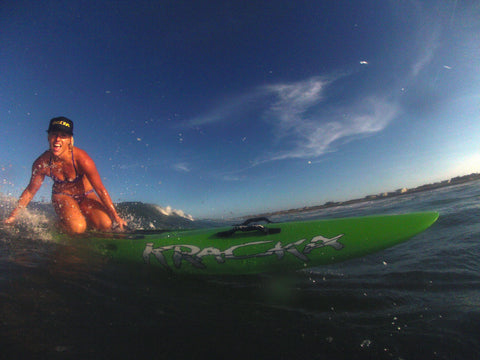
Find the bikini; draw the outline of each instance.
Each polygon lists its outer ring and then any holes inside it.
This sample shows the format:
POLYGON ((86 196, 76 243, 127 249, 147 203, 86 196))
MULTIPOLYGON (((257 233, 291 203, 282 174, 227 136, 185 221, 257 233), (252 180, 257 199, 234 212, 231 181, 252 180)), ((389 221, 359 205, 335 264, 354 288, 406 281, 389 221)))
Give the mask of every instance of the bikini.
MULTIPOLYGON (((76 176, 73 180, 67 180, 69 179, 61 180, 59 179, 52 174, 52 155, 49 161, 50 172, 50 176, 55 184, 73 184, 77 183, 82 180, 84 175, 79 175, 78 171, 76 167, 73 154, 73 149, 72 152, 72 161, 76 176)), ((79 202, 83 201, 89 194, 94 192, 94 189, 91 189, 82 194, 70 194, 56 191, 52 187, 52 194, 65 195, 70 197, 79 202)))

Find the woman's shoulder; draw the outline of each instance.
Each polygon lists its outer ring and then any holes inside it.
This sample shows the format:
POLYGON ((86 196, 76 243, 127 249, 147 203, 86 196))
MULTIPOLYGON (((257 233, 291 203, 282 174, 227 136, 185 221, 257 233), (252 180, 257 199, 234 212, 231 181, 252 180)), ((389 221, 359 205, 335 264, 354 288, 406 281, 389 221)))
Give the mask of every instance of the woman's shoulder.
POLYGON ((82 166, 86 165, 93 164, 93 161, 86 151, 82 149, 75 147, 73 149, 74 158, 76 163, 80 164, 82 166))
POLYGON ((86 151, 80 148, 76 147, 74 147, 73 150, 74 158, 77 159, 90 159, 90 157, 86 151))
POLYGON ((50 151, 48 150, 47 150, 39 156, 34 162, 34 164, 48 162, 50 161, 52 156, 50 151))
POLYGON ((51 161, 51 154, 49 150, 47 150, 38 157, 34 162, 32 167, 35 169, 39 170, 47 168, 49 164, 51 161))

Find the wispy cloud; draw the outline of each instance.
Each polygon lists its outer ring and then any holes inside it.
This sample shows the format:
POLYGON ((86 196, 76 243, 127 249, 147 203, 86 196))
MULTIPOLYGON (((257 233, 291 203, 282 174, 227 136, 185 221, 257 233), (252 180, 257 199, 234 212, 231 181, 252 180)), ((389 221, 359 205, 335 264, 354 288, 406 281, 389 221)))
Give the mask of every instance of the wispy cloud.
POLYGON ((382 131, 394 118, 398 114, 398 109, 395 104, 383 98, 372 96, 367 96, 351 105, 333 108, 331 104, 327 107, 326 94, 329 87, 340 78, 313 77, 303 81, 279 84, 258 88, 247 94, 233 98, 209 113, 191 120, 190 125, 205 125, 228 121, 234 116, 238 116, 237 111, 248 111, 253 105, 258 112, 255 118, 268 122, 275 136, 276 142, 254 161, 254 165, 274 161, 297 158, 317 158, 333 150, 333 145, 342 141, 346 142, 359 136, 369 135, 382 131))
POLYGON ((424 68, 431 63, 435 55, 437 50, 440 45, 438 31, 434 31, 426 37, 429 40, 421 42, 419 41, 421 48, 420 53, 418 57, 412 66, 412 76, 417 77, 424 68))
POLYGON ((276 127, 279 136, 283 138, 287 137, 294 142, 290 148, 271 153, 258 159, 257 162, 298 158, 316 158, 333 150, 333 144, 342 141, 347 142, 356 137, 370 135, 382 131, 394 118, 398 112, 397 106, 387 100, 373 96, 367 97, 348 107, 338 107, 327 112, 319 110, 316 112, 311 109, 322 103, 321 91, 318 91, 318 84, 312 84, 311 88, 305 88, 303 83, 300 87, 293 87, 290 96, 280 96, 280 100, 270 110, 271 117, 276 123, 276 127))
MULTIPOLYGON (((412 46, 416 49, 416 53, 413 57, 413 62, 411 70, 411 75, 415 78, 420 74, 425 67, 432 63, 441 44, 440 36, 441 34, 441 28, 437 18, 424 13, 422 17, 422 25, 418 27, 415 42, 412 46)), ((418 13, 422 13, 421 6, 418 13)))
POLYGON ((177 163, 173 165, 173 168, 177 171, 187 173, 191 171, 190 168, 187 163, 181 162, 182 163, 177 163))
POLYGON ((329 82, 320 78, 313 78, 306 81, 288 84, 281 84, 267 87, 266 89, 272 94, 276 95, 276 101, 270 106, 267 116, 273 120, 272 123, 278 126, 280 131, 284 129, 288 130, 294 125, 298 123, 299 118, 303 117, 307 110, 319 104, 323 100, 325 89, 329 82))
POLYGON ((422 71, 422 69, 432 61, 436 47, 437 46, 429 46, 425 48, 423 53, 419 59, 412 65, 412 76, 415 77, 422 71))
POLYGON ((217 123, 218 122, 223 122, 235 116, 238 116, 259 106, 268 94, 262 89, 256 89, 251 92, 236 96, 227 99, 223 99, 220 104, 207 113, 203 114, 188 121, 188 126, 199 126, 217 123))

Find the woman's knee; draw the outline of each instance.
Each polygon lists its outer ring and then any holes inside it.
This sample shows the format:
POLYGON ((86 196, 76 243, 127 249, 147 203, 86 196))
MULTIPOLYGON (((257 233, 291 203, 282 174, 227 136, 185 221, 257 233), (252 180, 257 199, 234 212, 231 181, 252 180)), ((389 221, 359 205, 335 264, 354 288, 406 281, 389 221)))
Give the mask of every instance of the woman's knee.
POLYGON ((110 217, 105 213, 101 212, 98 212, 96 218, 94 222, 95 227, 99 230, 110 230, 112 227, 112 221, 110 217))
POLYGON ((96 229, 101 231, 110 230, 112 226, 112 221, 108 214, 100 209, 89 209, 89 211, 85 213, 85 215, 88 220, 88 224, 92 227, 96 229))
POLYGON ((110 230, 112 226, 112 221, 110 217, 107 213, 105 208, 97 200, 87 199, 87 201, 82 202, 81 207, 83 213, 87 218, 90 226, 91 226, 98 230, 110 230))
POLYGON ((80 234, 84 233, 87 229, 87 224, 84 218, 82 216, 81 218, 69 219, 62 219, 64 227, 66 228, 67 232, 71 233, 72 234, 80 234))
POLYGON ((87 222, 78 205, 72 198, 64 196, 57 196, 53 202, 55 210, 60 219, 63 226, 67 232, 74 234, 79 234, 84 233, 87 229, 87 222))

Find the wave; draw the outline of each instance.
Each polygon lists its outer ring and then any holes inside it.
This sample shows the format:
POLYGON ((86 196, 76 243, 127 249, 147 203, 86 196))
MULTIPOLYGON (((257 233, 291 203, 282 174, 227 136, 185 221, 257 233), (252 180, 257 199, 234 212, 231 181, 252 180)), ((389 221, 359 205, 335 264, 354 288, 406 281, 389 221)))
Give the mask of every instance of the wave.
MULTIPOLYGON (((139 202, 122 202, 115 205, 117 210, 122 217, 126 220, 130 228, 137 230, 161 230, 192 229, 206 226, 212 224, 206 224, 205 221, 196 221, 191 215, 187 214, 181 210, 172 209, 170 206, 162 207, 158 205, 139 202)), ((48 229, 53 228, 57 220, 57 216, 51 203, 39 202, 31 202, 26 209, 19 214, 17 226, 30 233, 35 232, 36 229, 48 229)), ((4 219, 8 216, 15 206, 17 199, 0 193, 0 221, 4 219)))
POLYGON ((123 216, 130 226, 136 229, 185 229, 196 228, 197 226, 196 222, 191 215, 186 214, 180 210, 175 210, 170 207, 165 208, 155 204, 150 204, 139 202, 124 202, 116 204, 118 212, 123 216))

